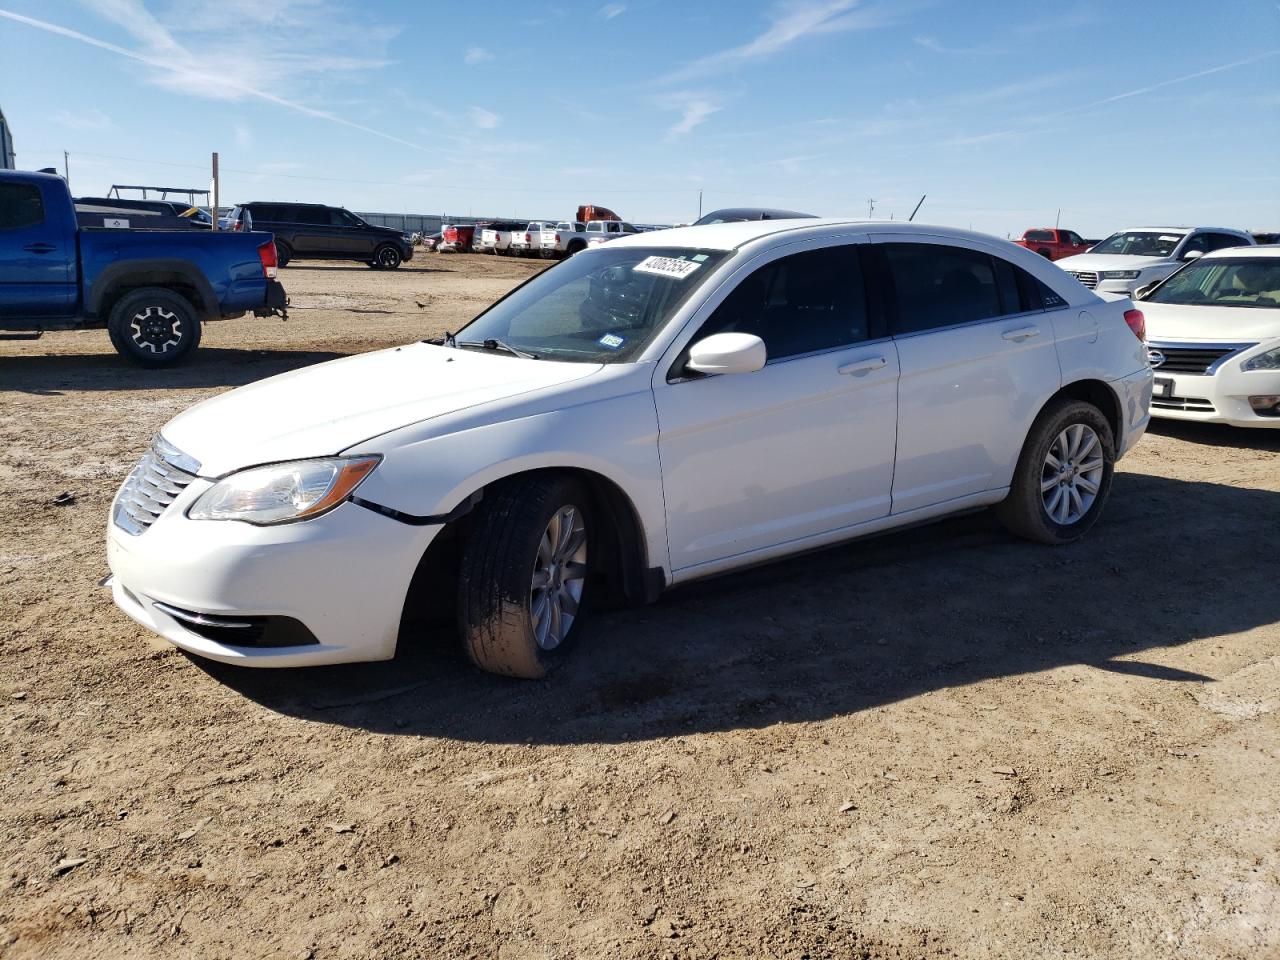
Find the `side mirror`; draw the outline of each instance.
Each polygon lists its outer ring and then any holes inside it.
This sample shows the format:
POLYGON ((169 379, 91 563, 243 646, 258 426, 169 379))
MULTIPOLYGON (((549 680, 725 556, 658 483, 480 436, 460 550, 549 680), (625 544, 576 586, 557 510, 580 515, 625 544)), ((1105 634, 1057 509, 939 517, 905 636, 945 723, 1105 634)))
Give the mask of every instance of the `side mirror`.
POLYGON ((1196 249, 1192 249, 1183 254, 1181 259, 1188 262, 1197 259, 1203 255, 1203 251, 1196 249))
POLYGON ((734 374, 759 371, 767 362, 767 349, 764 343, 758 336, 742 333, 719 333, 704 338, 690 346, 686 369, 705 374, 734 374))
POLYGON ((1151 281, 1137 288, 1133 295, 1133 300, 1143 300, 1153 291, 1160 281, 1151 281))

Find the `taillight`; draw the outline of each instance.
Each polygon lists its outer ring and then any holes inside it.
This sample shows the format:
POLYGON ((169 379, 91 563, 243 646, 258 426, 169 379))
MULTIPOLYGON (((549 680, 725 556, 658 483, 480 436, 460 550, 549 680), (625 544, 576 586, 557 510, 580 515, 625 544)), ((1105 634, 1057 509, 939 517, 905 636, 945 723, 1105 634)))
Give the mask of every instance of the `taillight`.
POLYGON ((1145 318, 1141 310, 1136 309, 1125 310, 1124 317, 1127 324, 1136 337, 1142 341, 1146 341, 1145 318))
POLYGON ((557 245, 561 243, 561 237, 559 233, 555 234, 555 242, 557 245))
POLYGON ((531 245, 532 241, 530 233, 525 233, 525 239, 526 245, 531 245))
POLYGON ((277 251, 273 240, 269 240, 258 246, 258 254, 261 261, 265 277, 269 279, 276 278, 278 271, 278 264, 277 251))

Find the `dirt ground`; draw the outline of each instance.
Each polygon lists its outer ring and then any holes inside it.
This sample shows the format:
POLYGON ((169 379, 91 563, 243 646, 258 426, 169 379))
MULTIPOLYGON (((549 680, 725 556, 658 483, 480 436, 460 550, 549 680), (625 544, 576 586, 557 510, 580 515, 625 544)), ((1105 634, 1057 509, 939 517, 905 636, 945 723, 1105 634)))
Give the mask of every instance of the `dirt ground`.
POLYGON ((193 661, 132 624, 100 589, 109 503, 116 486, 167 419, 198 399, 290 368, 439 333, 455 326, 540 265, 491 257, 426 255, 392 275, 355 266, 292 265, 281 274, 294 302, 288 322, 247 318, 209 326, 198 359, 175 371, 141 372, 116 359, 103 332, 67 332, 0 348, 0 957, 601 958, 1280 957, 1280 434, 1158 425, 1121 466, 1105 516, 1085 543, 1058 551, 1013 540, 980 514, 677 590, 650 607, 602 614, 565 670, 540 683, 506 681, 473 671, 445 644, 420 643, 389 664, 251 673, 193 661))

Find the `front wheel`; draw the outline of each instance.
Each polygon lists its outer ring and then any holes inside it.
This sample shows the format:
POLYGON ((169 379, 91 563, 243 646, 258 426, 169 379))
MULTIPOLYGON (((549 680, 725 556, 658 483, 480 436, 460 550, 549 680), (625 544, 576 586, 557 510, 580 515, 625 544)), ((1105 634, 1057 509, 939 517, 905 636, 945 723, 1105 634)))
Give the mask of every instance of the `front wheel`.
POLYGON ((162 288, 140 288, 122 297, 112 309, 108 321, 108 333, 114 348, 128 360, 145 367, 159 367, 175 364, 195 350, 201 339, 201 326, 194 307, 186 298, 175 292, 162 288))
POLYGON ((1050 404, 1035 421, 1025 443, 1007 499, 995 508, 1000 521, 1013 533, 1030 540, 1053 545, 1069 543, 1081 538, 1096 523, 1109 493, 1114 473, 1115 449, 1112 426, 1098 409, 1087 402, 1063 399, 1050 404))
POLYGON ((466 653, 475 665, 492 673, 528 679, 539 679, 563 662, 580 629, 590 566, 592 519, 587 489, 571 478, 547 473, 510 480, 487 494, 476 513, 476 525, 463 550, 458 587, 457 618, 466 653))
POLYGON ((395 246, 388 244, 381 247, 376 251, 371 265, 378 269, 396 269, 401 265, 402 259, 401 253, 395 246))

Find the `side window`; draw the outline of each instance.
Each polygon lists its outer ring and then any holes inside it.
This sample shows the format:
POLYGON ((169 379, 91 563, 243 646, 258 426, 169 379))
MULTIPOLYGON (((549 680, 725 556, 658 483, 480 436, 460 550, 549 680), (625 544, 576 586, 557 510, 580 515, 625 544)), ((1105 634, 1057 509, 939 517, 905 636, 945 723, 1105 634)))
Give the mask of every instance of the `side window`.
POLYGON ((299 206, 295 211, 293 218, 294 222, 308 225, 329 226, 332 222, 327 208, 316 206, 299 206))
POLYGON ((0 230, 18 229, 37 225, 44 222, 44 211, 41 195, 38 187, 32 184, 10 183, 0 185, 0 230))
POLYGON ((1246 245, 1246 241, 1243 238, 1228 234, 1216 233, 1207 234, 1208 238, 1208 248, 1210 251, 1227 248, 1237 247, 1246 245))
POLYGON ((840 246, 794 254, 762 266, 743 279, 708 319, 695 339, 723 332, 751 333, 764 340, 770 361, 855 343, 868 338, 868 311, 857 247, 840 246))
POLYGON ((1205 233, 1199 233, 1188 239, 1184 244, 1179 254, 1179 258, 1185 260, 1188 253, 1195 251, 1202 253, 1208 252, 1211 248, 1209 244, 1210 235, 1205 233))
POLYGON ((1068 231, 1067 234, 1068 241, 1073 245, 1084 245, 1084 240, 1079 235, 1072 231, 1068 231))
POLYGON ((910 243, 891 243, 882 245, 893 284, 897 307, 896 334, 908 334, 994 318, 1005 312, 1002 308, 1000 287, 997 282, 993 256, 974 250, 938 244, 910 243))

